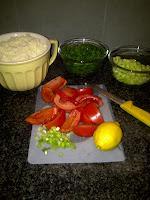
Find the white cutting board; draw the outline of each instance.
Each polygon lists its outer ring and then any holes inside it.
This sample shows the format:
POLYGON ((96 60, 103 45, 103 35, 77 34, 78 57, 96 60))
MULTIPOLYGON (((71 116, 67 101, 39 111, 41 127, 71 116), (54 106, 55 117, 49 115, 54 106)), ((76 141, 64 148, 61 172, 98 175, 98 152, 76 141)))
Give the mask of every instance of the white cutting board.
MULTIPOLYGON (((31 136, 28 154, 28 162, 31 164, 50 164, 71 163, 96 163, 111 162, 115 162, 124 161, 125 157, 123 148, 121 143, 117 148, 116 148, 110 151, 106 151, 104 152, 97 149, 96 148, 93 141, 93 137, 87 138, 82 138, 75 135, 74 136, 73 134, 71 139, 76 143, 76 149, 64 149, 52 150, 48 152, 48 155, 45 155, 41 150, 36 147, 35 143, 34 134, 36 133, 39 126, 35 125, 32 126, 31 136)), ((105 121, 114 121, 114 118, 110 102, 109 101, 106 97, 101 96, 102 99, 104 103, 103 107, 101 107, 101 111, 105 121)), ((35 110, 39 110, 41 108, 48 106, 48 104, 44 103, 40 95, 40 87, 38 90, 36 101, 36 105, 35 110)), ((99 87, 105 88, 104 84, 99 87)), ((71 86, 74 87, 78 87, 76 86, 71 86)))

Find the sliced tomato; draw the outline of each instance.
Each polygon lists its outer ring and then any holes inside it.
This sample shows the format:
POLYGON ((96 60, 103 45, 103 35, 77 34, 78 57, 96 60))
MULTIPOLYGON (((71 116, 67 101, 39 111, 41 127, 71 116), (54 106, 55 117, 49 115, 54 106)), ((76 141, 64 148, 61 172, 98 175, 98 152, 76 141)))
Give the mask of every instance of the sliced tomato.
POLYGON ((61 129, 62 132, 67 132, 72 131, 75 126, 77 126, 80 120, 80 112, 77 110, 72 110, 69 115, 68 117, 62 126, 61 129))
POLYGON ((80 124, 78 125, 73 128, 73 132, 77 135, 81 137, 89 137, 93 136, 95 129, 96 131, 97 125, 89 124, 80 124))
POLYGON ((84 109, 84 105, 76 108, 81 114, 81 116, 84 109))
POLYGON ((59 127, 61 127, 64 123, 66 118, 66 114, 64 110, 59 110, 59 111, 56 116, 53 120, 50 120, 43 124, 49 129, 54 126, 59 127))
POLYGON ((95 102, 98 106, 102 106, 103 104, 103 103, 102 99, 98 96, 94 95, 90 95, 86 94, 87 95, 80 95, 75 99, 76 105, 82 104, 81 105, 86 102, 88 103, 91 102, 95 102))
POLYGON ((57 114, 58 112, 58 108, 54 107, 52 107, 48 108, 42 109, 32 114, 25 119, 25 121, 33 125, 36 125, 43 124, 48 121, 54 119, 54 118, 57 114))
POLYGON ((82 110, 81 121, 82 121, 86 123, 87 123, 102 124, 100 123, 104 122, 103 116, 102 115, 96 103, 92 102, 90 103, 85 106, 83 112, 82 110))
POLYGON ((54 103, 60 108, 64 110, 69 111, 75 109, 76 109, 77 106, 73 103, 70 101, 62 101, 59 95, 57 93, 54 98, 54 103))
POLYGON ((43 87, 47 87, 51 88, 52 91, 55 91, 56 89, 64 87, 64 84, 65 86, 67 82, 63 77, 59 76, 51 80, 47 83, 43 85, 43 87))
POLYGON ((93 89, 90 87, 82 87, 84 88, 79 88, 77 89, 78 95, 83 95, 88 94, 89 95, 93 95, 93 89))
POLYGON ((74 101, 75 99, 78 95, 78 93, 76 89, 72 87, 67 86, 61 89, 59 89, 55 92, 59 95, 60 95, 61 99, 65 101, 74 101))
POLYGON ((41 96, 44 102, 45 101, 47 103, 52 103, 55 95, 53 91, 48 87, 42 87, 41 92, 41 96))
POLYGON ((63 78, 64 77, 58 76, 42 86, 41 90, 41 94, 42 98, 45 102, 49 103, 53 102, 54 97, 55 95, 55 91, 59 88, 65 87, 63 86, 66 85, 67 81, 63 78))

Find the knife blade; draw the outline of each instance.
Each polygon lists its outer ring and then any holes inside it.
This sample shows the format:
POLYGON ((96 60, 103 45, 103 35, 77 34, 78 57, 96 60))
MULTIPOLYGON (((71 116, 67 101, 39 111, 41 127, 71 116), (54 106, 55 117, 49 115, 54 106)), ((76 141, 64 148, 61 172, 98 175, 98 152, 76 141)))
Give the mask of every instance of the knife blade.
POLYGON ((148 126, 150 127, 150 113, 132 104, 134 103, 130 100, 126 101, 119 98, 103 89, 98 86, 100 85, 92 85, 93 89, 94 88, 104 96, 108 97, 111 100, 118 104, 119 104, 120 107, 125 111, 137 119, 144 123, 148 126))
POLYGON ((93 85, 93 89, 94 88, 98 91, 103 95, 107 97, 114 102, 120 105, 126 101, 124 100, 123 100, 108 92, 97 85, 93 85))

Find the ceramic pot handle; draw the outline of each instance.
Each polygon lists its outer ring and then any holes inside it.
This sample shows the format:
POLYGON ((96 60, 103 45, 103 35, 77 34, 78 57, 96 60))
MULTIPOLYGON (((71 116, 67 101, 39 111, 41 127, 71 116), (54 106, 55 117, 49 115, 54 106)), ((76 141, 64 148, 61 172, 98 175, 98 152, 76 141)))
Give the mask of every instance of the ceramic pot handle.
POLYGON ((52 56, 50 57, 49 66, 53 63, 56 58, 58 50, 58 41, 56 40, 49 39, 50 43, 51 44, 53 49, 52 56))

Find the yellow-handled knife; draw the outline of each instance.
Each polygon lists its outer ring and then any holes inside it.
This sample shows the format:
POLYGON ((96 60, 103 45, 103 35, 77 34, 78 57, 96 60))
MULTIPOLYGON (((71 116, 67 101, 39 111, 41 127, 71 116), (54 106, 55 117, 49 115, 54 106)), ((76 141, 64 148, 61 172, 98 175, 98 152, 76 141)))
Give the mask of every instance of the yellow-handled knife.
POLYGON ((148 126, 150 127, 150 113, 134 105, 133 106, 133 102, 131 100, 127 101, 121 99, 117 97, 112 94, 101 88, 97 85, 93 85, 93 87, 103 95, 107 97, 111 100, 118 104, 119 104, 122 109, 136 118, 144 123, 148 126))

